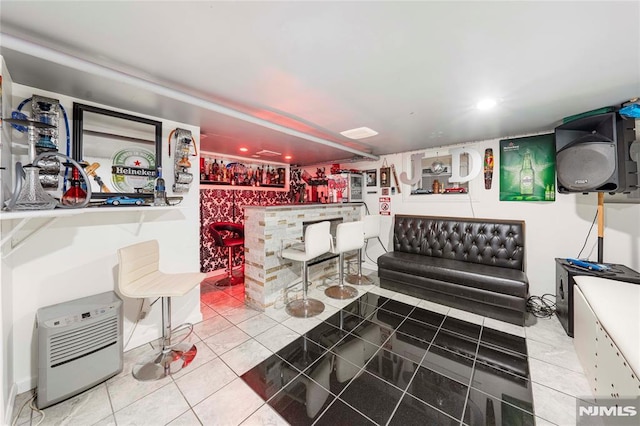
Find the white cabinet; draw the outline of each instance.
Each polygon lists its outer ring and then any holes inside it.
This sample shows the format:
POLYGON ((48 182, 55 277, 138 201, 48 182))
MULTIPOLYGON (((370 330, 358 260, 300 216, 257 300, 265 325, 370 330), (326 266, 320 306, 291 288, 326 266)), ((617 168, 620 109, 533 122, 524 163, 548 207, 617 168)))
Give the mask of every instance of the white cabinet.
POLYGON ((640 381, 629 366, 622 353, 610 337, 605 328, 599 321, 579 287, 575 285, 574 290, 574 345, 578 356, 590 385, 593 394, 596 398, 634 398, 640 396, 640 381))

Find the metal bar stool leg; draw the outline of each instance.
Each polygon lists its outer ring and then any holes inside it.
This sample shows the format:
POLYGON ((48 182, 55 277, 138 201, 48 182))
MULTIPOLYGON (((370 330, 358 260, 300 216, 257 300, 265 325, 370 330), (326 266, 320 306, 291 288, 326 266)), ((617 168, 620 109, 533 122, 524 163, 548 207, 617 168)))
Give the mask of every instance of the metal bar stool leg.
POLYGON ((354 274, 349 275, 346 280, 349 284, 356 285, 369 285, 374 282, 368 277, 362 275, 363 251, 363 249, 358 249, 358 273, 354 275, 354 274))
POLYGON ((301 299, 294 300, 288 303, 286 307, 286 312, 292 316, 302 318, 307 318, 315 316, 323 312, 325 307, 325 306, 321 301, 314 299, 307 298, 308 278, 308 272, 307 261, 302 261, 302 280, 303 298, 301 299))
POLYGON ((345 299, 352 298, 358 295, 358 290, 353 287, 344 285, 344 251, 339 254, 339 284, 329 287, 325 291, 325 295, 332 298, 337 299, 345 299))
POLYGON ((234 246, 228 246, 228 258, 227 275, 225 278, 218 280, 215 284, 215 286, 231 286, 244 283, 244 277, 242 276, 238 277, 233 275, 233 252, 234 246))
MULTIPOLYGON (((161 379, 175 373, 190 364, 197 352, 197 347, 193 344, 186 343, 172 344, 171 341, 173 332, 171 328, 171 297, 162 297, 162 330, 161 347, 160 351, 147 360, 133 366, 133 375, 137 380, 144 381, 151 381, 161 379)), ((184 328, 181 326, 176 329, 184 328)))

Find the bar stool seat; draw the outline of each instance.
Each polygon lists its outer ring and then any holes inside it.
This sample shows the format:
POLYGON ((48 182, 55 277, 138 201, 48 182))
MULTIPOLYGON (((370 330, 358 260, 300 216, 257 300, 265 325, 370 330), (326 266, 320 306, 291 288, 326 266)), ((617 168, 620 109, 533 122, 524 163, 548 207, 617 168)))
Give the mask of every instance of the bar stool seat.
MULTIPOLYGON (((381 218, 380 215, 366 215, 363 220, 364 228, 364 236, 365 244, 372 238, 377 238, 380 234, 380 222, 381 218)), ((354 285, 368 285, 373 283, 371 278, 362 275, 362 264, 364 261, 363 254, 366 249, 362 248, 358 249, 358 273, 347 276, 347 282, 354 285)))
POLYGON ((179 326, 172 330, 171 325, 171 297, 183 296, 193 289, 205 278, 206 274, 197 272, 189 273, 164 273, 159 270, 159 245, 157 240, 150 240, 125 247, 118 250, 119 265, 118 274, 118 290, 123 296, 133 298, 162 298, 162 335, 161 348, 151 356, 135 365, 132 372, 135 378, 142 381, 157 380, 175 373, 190 364, 198 350, 194 344, 184 342, 192 331, 192 325, 187 323, 179 326), (189 330, 187 334, 177 341, 172 342, 172 333, 189 330))
POLYGON ((244 245, 244 228, 242 224, 231 222, 215 222, 209 226, 209 231, 216 246, 227 248, 228 256, 227 273, 226 277, 215 282, 214 285, 219 286, 232 286, 244 283, 244 274, 237 276, 233 276, 233 254, 234 248, 244 245))
POLYGON ((344 285, 344 252, 361 249, 364 245, 364 225, 363 221, 353 221, 355 222, 340 223, 336 229, 336 243, 331 253, 339 254, 339 284, 328 287, 325 291, 326 296, 336 299, 345 299, 352 298, 358 295, 358 290, 353 287, 344 285))
POLYGON ((302 262, 302 278, 303 298, 291 301, 287 304, 286 309, 287 313, 292 316, 302 318, 312 317, 319 314, 324 311, 325 306, 321 301, 307 297, 308 281, 308 262, 331 250, 331 245, 330 222, 324 221, 307 226, 304 237, 304 243, 291 246, 281 251, 280 257, 295 261, 302 262))

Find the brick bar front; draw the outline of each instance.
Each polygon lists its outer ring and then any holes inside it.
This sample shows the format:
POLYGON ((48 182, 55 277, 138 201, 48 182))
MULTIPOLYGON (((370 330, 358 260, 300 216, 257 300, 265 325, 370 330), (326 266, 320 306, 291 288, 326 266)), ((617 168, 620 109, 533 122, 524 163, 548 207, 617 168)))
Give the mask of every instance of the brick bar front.
MULTIPOLYGON (((266 308, 274 305, 278 299, 284 297, 284 293, 293 283, 299 283, 295 288, 300 289, 302 263, 277 257, 281 249, 290 245, 303 236, 303 223, 335 219, 341 219, 345 222, 360 220, 363 215, 363 203, 344 203, 342 204, 312 204, 269 206, 244 206, 245 246, 245 301, 247 305, 262 311, 266 308)), ((310 281, 337 273, 337 259, 330 259, 310 267, 310 281)))

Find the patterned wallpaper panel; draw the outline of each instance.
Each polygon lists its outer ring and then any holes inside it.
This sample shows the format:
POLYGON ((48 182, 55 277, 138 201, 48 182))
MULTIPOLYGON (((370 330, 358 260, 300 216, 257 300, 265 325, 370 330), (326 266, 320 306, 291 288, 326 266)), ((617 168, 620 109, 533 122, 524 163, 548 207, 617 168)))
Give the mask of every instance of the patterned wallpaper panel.
MULTIPOLYGON (((201 272, 208 272, 226 268, 228 256, 227 249, 215 246, 208 230, 210 224, 221 221, 242 223, 244 214, 243 205, 272 205, 289 204, 294 202, 296 193, 292 190, 288 192, 268 190, 238 189, 201 189, 200 196, 201 221, 200 225, 201 241, 200 255, 201 272)), ((234 267, 242 264, 244 260, 244 251, 236 247, 234 251, 234 267)))

